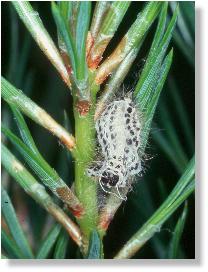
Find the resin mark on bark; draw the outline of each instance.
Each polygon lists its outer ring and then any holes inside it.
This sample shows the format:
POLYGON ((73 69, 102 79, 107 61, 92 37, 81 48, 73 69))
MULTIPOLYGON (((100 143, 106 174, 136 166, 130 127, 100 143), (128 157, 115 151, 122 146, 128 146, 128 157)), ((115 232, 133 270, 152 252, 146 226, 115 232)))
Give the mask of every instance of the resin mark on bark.
POLYGON ((67 70, 68 75, 70 76, 72 72, 72 67, 71 69, 69 58, 67 53, 63 51, 61 51, 61 56, 63 60, 65 66, 67 70))
POLYGON ((61 135, 60 138, 61 142, 70 150, 76 149, 75 148, 75 139, 72 135, 71 137, 73 137, 73 141, 72 139, 69 139, 68 135, 61 135))
POLYGON ((106 231, 108 229, 109 225, 111 222, 113 218, 113 215, 107 214, 105 217, 101 218, 101 219, 99 223, 99 228, 102 230, 106 231))
POLYGON ((90 109, 91 105, 91 104, 90 102, 86 100, 81 100, 83 101, 78 101, 76 105, 76 108, 80 115, 83 116, 87 115, 90 109))
POLYGON ((90 56, 88 59, 88 66, 91 70, 95 70, 101 61, 102 60, 102 56, 96 56, 96 57, 92 59, 90 56))
POLYGON ((97 44, 93 46, 91 50, 91 54, 89 55, 88 62, 88 67, 93 70, 95 70, 101 61, 102 59, 103 52, 104 52, 112 37, 113 36, 108 36, 103 39, 97 44))
POLYGON ((61 188, 57 188, 56 191, 58 195, 63 201, 69 205, 69 209, 73 214, 75 217, 80 218, 84 213, 84 209, 82 205, 81 204, 75 196, 70 190, 68 187, 59 187, 61 188))
POLYGON ((84 215, 84 210, 82 206, 78 205, 77 206, 73 207, 75 208, 69 207, 68 208, 75 217, 79 219, 84 215))
POLYGON ((121 41, 120 43, 114 51, 102 64, 98 70, 97 73, 95 80, 96 84, 100 85, 101 84, 102 84, 105 79, 115 70, 124 58, 124 52, 127 40, 126 41, 126 37, 124 37, 121 41))
POLYGON ((87 59, 89 57, 92 47, 94 44, 94 39, 90 31, 88 31, 86 43, 86 53, 87 59))

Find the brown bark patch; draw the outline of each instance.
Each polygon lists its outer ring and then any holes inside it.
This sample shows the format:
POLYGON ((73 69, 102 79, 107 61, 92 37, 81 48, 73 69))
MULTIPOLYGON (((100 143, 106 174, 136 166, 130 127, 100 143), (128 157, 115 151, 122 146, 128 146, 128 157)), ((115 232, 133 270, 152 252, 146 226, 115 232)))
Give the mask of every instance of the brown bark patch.
MULTIPOLYGON (((104 52, 112 37, 110 36, 108 37, 104 37, 106 38, 102 39, 96 44, 92 47, 91 52, 89 55, 88 60, 88 67, 93 70, 95 70, 98 66, 102 59, 103 52, 104 52)), ((99 40, 99 37, 98 38, 99 40)))
POLYGON ((119 44, 112 54, 102 64, 99 68, 95 79, 96 84, 100 85, 101 84, 102 84, 105 79, 115 70, 122 61, 123 60, 125 56, 124 52, 126 44, 126 37, 124 37, 119 44))
POLYGON ((102 218, 101 219, 99 223, 99 228, 105 231, 108 229, 110 222, 111 224, 112 218, 113 216, 108 215, 110 214, 106 214, 106 216, 102 218))
POLYGON ((60 138, 61 142, 70 150, 74 149, 75 147, 75 139, 72 139, 68 137, 68 134, 66 138, 66 135, 61 135, 60 138))
POLYGON ((92 59, 91 56, 89 56, 88 61, 88 66, 91 70, 95 70, 98 66, 102 59, 102 56, 96 56, 96 57, 92 59))
POLYGON ((70 61, 67 53, 63 51, 61 51, 61 56, 67 71, 68 75, 71 75, 72 71, 72 69, 70 65, 70 61))
POLYGON ((74 194, 70 191, 68 187, 60 187, 56 189, 56 191, 58 195, 63 201, 69 205, 69 209, 73 214, 75 217, 79 218, 84 214, 84 210, 82 205, 77 203, 78 200, 75 198, 74 194))
POLYGON ((90 109, 91 105, 91 103, 89 101, 85 100, 80 100, 82 101, 78 101, 76 105, 76 108, 80 115, 83 116, 87 115, 90 109))
POLYGON ((90 31, 88 31, 86 43, 86 54, 87 58, 88 58, 91 51, 92 47, 94 43, 94 39, 90 31))
POLYGON ((80 219, 84 214, 84 209, 80 206, 78 205, 73 208, 69 207, 68 206, 69 211, 77 218, 80 219))

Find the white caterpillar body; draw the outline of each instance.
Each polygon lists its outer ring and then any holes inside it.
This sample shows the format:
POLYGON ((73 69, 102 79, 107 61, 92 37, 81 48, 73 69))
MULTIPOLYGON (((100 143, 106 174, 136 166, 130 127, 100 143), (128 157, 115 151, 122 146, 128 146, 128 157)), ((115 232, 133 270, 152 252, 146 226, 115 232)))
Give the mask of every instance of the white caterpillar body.
POLYGON ((88 170, 89 175, 99 177, 99 182, 104 191, 111 193, 110 188, 114 187, 117 189, 118 197, 122 198, 118 188, 125 188, 128 184, 128 180, 133 176, 141 172, 141 159, 139 158, 140 134, 141 125, 139 120, 138 111, 131 99, 125 98, 124 100, 114 101, 109 104, 96 122, 96 128, 98 140, 104 160, 96 165, 95 167, 88 170))

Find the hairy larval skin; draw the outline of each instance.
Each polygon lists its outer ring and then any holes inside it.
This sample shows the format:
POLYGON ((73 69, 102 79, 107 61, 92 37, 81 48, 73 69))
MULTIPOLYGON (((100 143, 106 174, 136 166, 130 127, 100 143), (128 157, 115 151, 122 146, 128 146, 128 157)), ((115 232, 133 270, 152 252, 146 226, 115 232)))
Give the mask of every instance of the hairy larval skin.
POLYGON ((89 175, 95 176, 99 178, 99 182, 103 190, 110 193, 112 186, 116 188, 118 197, 122 198, 119 189, 127 186, 129 178, 141 172, 141 158, 139 157, 140 137, 140 133, 141 125, 138 114, 138 110, 130 98, 126 98, 121 100, 111 102, 106 108, 96 122, 96 127, 98 142, 101 148, 101 152, 104 159, 102 162, 97 162, 96 165, 88 170, 89 175))

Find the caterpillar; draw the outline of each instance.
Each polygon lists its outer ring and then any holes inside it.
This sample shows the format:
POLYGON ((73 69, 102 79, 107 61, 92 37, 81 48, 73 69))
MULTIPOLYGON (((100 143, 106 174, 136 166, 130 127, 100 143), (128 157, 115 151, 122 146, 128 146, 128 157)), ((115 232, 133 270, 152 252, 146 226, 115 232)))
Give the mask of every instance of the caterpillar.
POLYGON ((98 177, 98 180, 101 187, 105 192, 114 194, 121 199, 126 199, 121 194, 120 190, 128 186, 130 178, 140 173, 142 169, 141 164, 141 158, 139 157, 140 137, 141 124, 138 111, 133 101, 129 98, 125 98, 120 100, 114 101, 109 104, 96 122, 95 127, 96 129, 98 142, 100 146, 103 159, 102 161, 96 163, 95 166, 88 169, 88 174, 91 176, 98 177), (116 189, 112 193, 112 188, 116 189))

